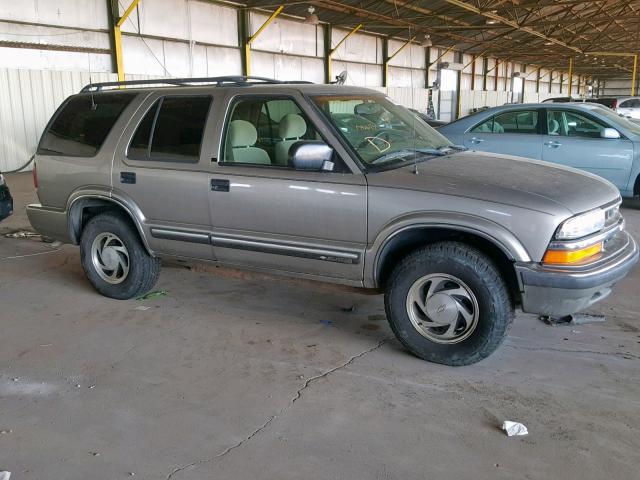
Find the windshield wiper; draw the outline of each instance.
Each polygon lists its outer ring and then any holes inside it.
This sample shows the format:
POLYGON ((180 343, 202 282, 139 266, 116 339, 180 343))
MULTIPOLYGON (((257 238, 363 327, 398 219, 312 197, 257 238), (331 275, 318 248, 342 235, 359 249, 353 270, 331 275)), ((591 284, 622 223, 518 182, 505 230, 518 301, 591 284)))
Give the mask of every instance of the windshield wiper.
POLYGON ((413 156, 417 153, 424 155, 435 156, 442 156, 446 155, 447 151, 442 151, 438 149, 405 149, 387 154, 377 158, 371 164, 379 164, 391 160, 398 158, 401 158, 409 156, 413 156))

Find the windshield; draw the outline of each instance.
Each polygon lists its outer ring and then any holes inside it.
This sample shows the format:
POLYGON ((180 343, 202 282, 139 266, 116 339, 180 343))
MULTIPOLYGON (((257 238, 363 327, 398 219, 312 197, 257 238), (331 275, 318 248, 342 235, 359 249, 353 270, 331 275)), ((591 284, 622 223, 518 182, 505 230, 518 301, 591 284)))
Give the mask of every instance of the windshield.
POLYGON ((640 135, 640 125, 627 119, 627 118, 621 116, 614 111, 608 108, 602 108, 597 111, 598 114, 606 118, 612 122, 627 130, 635 135, 640 135))
POLYGON ((361 161, 368 170, 402 165, 407 162, 420 161, 452 151, 452 145, 446 138, 405 108, 395 104, 381 95, 347 95, 333 96, 315 96, 313 100, 359 156, 361 161))

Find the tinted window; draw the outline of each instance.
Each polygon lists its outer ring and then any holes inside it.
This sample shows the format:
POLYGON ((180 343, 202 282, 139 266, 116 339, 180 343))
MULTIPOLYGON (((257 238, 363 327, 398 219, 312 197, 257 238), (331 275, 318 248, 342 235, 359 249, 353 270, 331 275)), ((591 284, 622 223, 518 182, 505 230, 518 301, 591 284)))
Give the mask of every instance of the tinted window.
POLYGON ((72 97, 62 106, 45 132, 38 147, 38 154, 90 157, 97 153, 122 112, 135 96, 135 93, 113 93, 82 94, 72 97))
POLYGON ((627 100, 623 102, 619 105, 619 108, 640 108, 640 99, 630 99, 632 100, 627 100))
POLYGON ((140 159, 144 159, 148 158, 152 126, 155 119, 160 101, 157 101, 147 113, 138 127, 131 142, 128 152, 128 156, 131 158, 140 159))
POLYGON ((162 98, 152 106, 140 123, 131 141, 128 152, 130 158, 142 160, 165 161, 187 163, 196 163, 199 159, 200 152, 206 119, 211 102, 211 97, 205 96, 178 96, 162 98))

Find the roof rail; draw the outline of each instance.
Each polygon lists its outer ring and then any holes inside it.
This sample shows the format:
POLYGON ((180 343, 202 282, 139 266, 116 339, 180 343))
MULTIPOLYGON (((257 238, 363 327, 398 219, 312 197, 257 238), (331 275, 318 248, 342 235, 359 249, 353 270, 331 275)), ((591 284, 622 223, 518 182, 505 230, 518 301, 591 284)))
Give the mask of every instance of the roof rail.
POLYGON ((80 92, 97 92, 109 87, 119 87, 154 85, 179 86, 191 86, 195 84, 202 84, 220 86, 226 85, 249 86, 259 84, 283 84, 306 83, 313 83, 305 81, 283 81, 257 76, 220 76, 219 77, 177 78, 156 79, 107 82, 89 84, 82 88, 80 92))

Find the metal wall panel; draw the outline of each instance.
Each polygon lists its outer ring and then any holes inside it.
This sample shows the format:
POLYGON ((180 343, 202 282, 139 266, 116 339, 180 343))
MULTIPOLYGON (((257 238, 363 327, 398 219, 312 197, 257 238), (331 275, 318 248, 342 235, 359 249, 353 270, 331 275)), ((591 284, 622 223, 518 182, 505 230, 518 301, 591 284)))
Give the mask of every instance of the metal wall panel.
POLYGON ((45 69, 86 71, 105 72, 111 71, 111 56, 106 54, 100 54, 46 50, 26 49, 0 47, 0 68, 27 69, 45 69))
POLYGON ((389 75, 388 82, 389 86, 398 87, 402 87, 425 88, 425 70, 394 67, 389 67, 388 74, 389 75))
POLYGON ((48 0, 0 0, 0 10, 3 19, 34 23, 83 28, 100 29, 108 29, 108 22, 107 5, 105 0, 58 0, 54 1, 48 0))
MULTIPOLYGON (((289 20, 277 17, 256 39, 252 45, 254 49, 264 51, 309 56, 319 57, 323 56, 324 40, 323 30, 321 26, 308 25, 298 21, 289 20)), ((250 16, 251 32, 255 33, 262 24, 267 20, 268 16, 260 13, 251 12, 250 16)))
POLYGON ((347 71, 346 85, 366 86, 382 86, 382 65, 373 65, 333 60, 332 69, 333 73, 337 75, 343 71, 347 71))
POLYGON ((238 42, 239 38, 238 34, 237 9, 226 7, 207 2, 197 1, 190 0, 188 4, 192 40, 219 45, 238 46, 238 42))
MULTIPOLYGON (((388 63, 393 66, 424 69, 426 62, 426 49, 412 43, 404 48, 388 63)), ((390 56, 396 52, 403 46, 405 42, 394 40, 389 40, 388 48, 388 52, 390 56)))
POLYGON ((207 76, 239 75, 242 74, 242 64, 240 52, 238 49, 219 47, 214 47, 208 46, 206 50, 207 52, 207 76))
MULTIPOLYGON (((382 63, 382 40, 375 36, 357 33, 350 36, 336 51, 333 55, 334 60, 347 61, 354 61, 366 63, 382 63)), ((349 30, 335 28, 332 33, 332 45, 334 46, 349 33, 349 30)))
MULTIPOLYGON (((19 24, 0 21, 0 40, 11 42, 22 42, 46 45, 54 45, 75 46, 106 49, 110 48, 109 37, 108 33, 80 30, 76 28, 66 28, 39 26, 19 24)), ((7 16, 0 12, 0 14, 3 18, 7 16)))
POLYGON ((323 83, 324 79, 324 64, 322 59, 316 58, 286 55, 263 52, 252 52, 252 73, 257 76, 263 76, 280 80, 300 80, 311 81, 315 83, 323 83))

